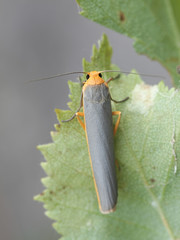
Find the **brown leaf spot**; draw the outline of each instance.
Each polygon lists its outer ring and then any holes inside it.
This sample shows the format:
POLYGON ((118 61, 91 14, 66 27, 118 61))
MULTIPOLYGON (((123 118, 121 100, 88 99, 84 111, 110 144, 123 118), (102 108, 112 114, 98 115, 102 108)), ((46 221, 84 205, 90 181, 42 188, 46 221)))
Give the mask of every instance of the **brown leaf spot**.
POLYGON ((150 179, 151 183, 154 183, 156 181, 154 180, 156 179, 152 178, 150 179))
POLYGON ((125 20, 125 16, 123 12, 121 10, 119 13, 119 18, 121 22, 124 22, 125 20))

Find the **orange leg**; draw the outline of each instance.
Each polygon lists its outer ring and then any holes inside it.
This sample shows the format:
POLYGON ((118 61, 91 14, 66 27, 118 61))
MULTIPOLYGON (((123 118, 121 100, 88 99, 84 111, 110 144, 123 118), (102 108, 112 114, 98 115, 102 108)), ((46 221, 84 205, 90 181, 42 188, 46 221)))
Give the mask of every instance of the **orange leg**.
POLYGON ((120 170, 120 166, 117 160, 115 160, 115 164, 118 170, 119 172, 120 170))
MULTIPOLYGON (((118 115, 118 118, 115 125, 113 133, 114 133, 114 136, 116 134, 120 121, 121 116, 121 112, 119 111, 115 111, 111 113, 113 114, 111 115, 118 115)), ((117 167, 120 172, 120 167, 118 162, 119 161, 115 160, 116 167, 117 167)))
POLYGON ((85 126, 84 121, 83 123, 79 116, 84 117, 84 113, 82 112, 78 112, 76 113, 77 119, 78 121, 84 130, 85 132, 85 126))
POLYGON ((116 134, 120 121, 121 116, 121 112, 119 111, 116 111, 112 112, 112 115, 118 115, 118 118, 115 125, 113 133, 114 133, 114 136, 116 134))

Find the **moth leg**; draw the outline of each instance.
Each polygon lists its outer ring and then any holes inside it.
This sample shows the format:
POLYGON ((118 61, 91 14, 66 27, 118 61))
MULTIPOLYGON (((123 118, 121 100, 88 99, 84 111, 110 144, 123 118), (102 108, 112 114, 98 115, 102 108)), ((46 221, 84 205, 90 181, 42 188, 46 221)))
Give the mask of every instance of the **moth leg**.
MULTIPOLYGON (((110 96, 112 101, 116 103, 121 103, 129 99, 129 97, 126 97, 125 99, 118 101, 111 98, 113 97, 110 96)), ((117 76, 109 78, 106 82, 108 84, 110 81, 118 79, 120 76, 120 74, 117 75, 117 76)))
MULTIPOLYGON (((113 114, 111 115, 118 115, 118 118, 115 125, 113 133, 115 135, 117 131, 120 121, 121 116, 121 112, 119 111, 115 111, 111 113, 113 114)), ((118 170, 120 171, 120 166, 117 160, 115 160, 115 164, 118 170)))
POLYGON ((62 120, 61 122, 68 122, 72 120, 76 117, 76 115, 79 111, 83 105, 83 91, 81 94, 80 105, 76 112, 71 118, 66 120, 62 120))
POLYGON ((120 166, 118 161, 116 160, 115 159, 115 164, 118 170, 119 172, 120 170, 120 166))
POLYGON ((79 77, 79 81, 81 88, 82 88, 85 82, 82 82, 81 77, 79 77))
POLYGON ((121 112, 119 111, 114 111, 113 110, 112 115, 118 115, 118 119, 117 120, 113 131, 114 137, 116 133, 120 122, 121 116, 121 112))
POLYGON ((119 101, 112 99, 112 98, 111 96, 111 100, 116 103, 120 103, 124 102, 130 98, 128 97, 127 97, 124 99, 119 101))
POLYGON ((78 121, 84 130, 85 132, 85 125, 83 121, 81 120, 79 116, 84 117, 84 113, 82 112, 78 112, 76 113, 77 119, 78 121))
POLYGON ((117 75, 117 76, 109 78, 106 82, 108 84, 110 81, 118 79, 120 76, 120 74, 117 75))

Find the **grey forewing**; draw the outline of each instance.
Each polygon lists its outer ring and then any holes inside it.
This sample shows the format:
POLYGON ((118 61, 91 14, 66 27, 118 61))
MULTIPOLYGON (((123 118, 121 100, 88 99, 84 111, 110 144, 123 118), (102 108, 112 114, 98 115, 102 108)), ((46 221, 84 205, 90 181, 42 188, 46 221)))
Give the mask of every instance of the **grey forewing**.
POLYGON ((111 102, 110 98, 109 89, 103 84, 92 86, 87 86, 84 92, 83 101, 86 128, 88 143, 89 150, 95 179, 99 195, 100 200, 101 208, 103 212, 107 212, 114 208, 116 204, 117 200, 117 188, 116 175, 114 153, 114 148, 112 116, 111 102))

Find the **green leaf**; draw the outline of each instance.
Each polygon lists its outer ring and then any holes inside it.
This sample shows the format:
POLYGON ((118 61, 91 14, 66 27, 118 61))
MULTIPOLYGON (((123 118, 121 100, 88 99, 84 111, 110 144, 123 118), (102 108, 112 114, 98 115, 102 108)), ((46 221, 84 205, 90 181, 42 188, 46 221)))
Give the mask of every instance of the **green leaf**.
POLYGON ((82 15, 109 28, 126 35, 134 39, 134 47, 138 53, 146 55, 153 60, 156 60, 162 64, 168 71, 171 75, 174 86, 180 87, 179 75, 176 70, 177 65, 179 65, 180 61, 180 1, 178 0, 128 0, 115 0, 117 1, 109 0, 94 0, 90 1, 86 0, 76 0, 82 9, 81 15, 82 15))
MULTIPOLYGON (((99 212, 88 153, 85 133, 76 119, 66 123, 61 124, 61 120, 70 118, 79 104, 80 88, 77 83, 69 82, 72 101, 69 105, 73 112, 69 111, 56 110, 57 117, 61 125, 56 125, 56 132, 51 133, 53 143, 42 145, 38 147, 47 160, 41 164, 47 175, 42 181, 46 189, 35 199, 44 203, 46 215, 55 221, 54 228, 67 240, 73 239, 124 240, 155 240, 159 239, 168 240, 180 239, 180 210, 179 206, 180 198, 180 168, 179 161, 180 139, 180 96, 179 91, 165 87, 163 81, 159 85, 149 86, 142 82, 138 75, 131 74, 127 76, 122 74, 120 78, 109 83, 111 95, 115 99, 122 99, 130 95, 129 100, 124 103, 112 104, 113 110, 122 111, 122 116, 119 128, 115 137, 115 157, 121 168, 117 170, 118 184, 118 199, 117 210, 113 213, 104 215, 99 212), (178 166, 176 174, 174 172, 175 166, 178 166)), ((83 60, 85 71, 95 69, 118 68, 110 64, 112 50, 105 35, 104 35, 98 51, 94 46, 91 64, 83 60)))

